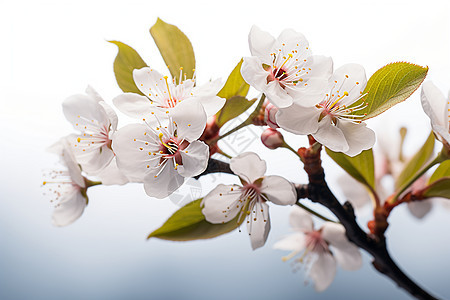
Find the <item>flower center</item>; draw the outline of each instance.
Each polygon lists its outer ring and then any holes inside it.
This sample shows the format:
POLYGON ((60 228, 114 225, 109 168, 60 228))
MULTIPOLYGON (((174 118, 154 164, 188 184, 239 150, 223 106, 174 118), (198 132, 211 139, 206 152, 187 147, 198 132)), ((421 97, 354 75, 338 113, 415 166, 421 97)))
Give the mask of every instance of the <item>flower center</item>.
POLYGON ((305 242, 307 250, 318 254, 322 254, 329 251, 328 243, 322 238, 322 235, 320 231, 313 231, 305 233, 305 242))

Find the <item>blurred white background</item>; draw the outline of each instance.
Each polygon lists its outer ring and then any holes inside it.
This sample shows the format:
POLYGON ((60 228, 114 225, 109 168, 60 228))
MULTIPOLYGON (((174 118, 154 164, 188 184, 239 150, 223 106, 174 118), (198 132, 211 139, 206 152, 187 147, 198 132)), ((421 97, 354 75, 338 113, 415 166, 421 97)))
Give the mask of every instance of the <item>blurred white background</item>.
MULTIPOLYGON (((181 243, 145 239, 150 232, 160 226, 178 207, 170 201, 148 198, 139 184, 116 187, 95 187, 89 190, 90 202, 82 218, 67 228, 53 228, 50 219, 52 207, 41 191, 42 171, 53 166, 57 158, 45 152, 46 147, 73 130, 62 114, 61 103, 67 96, 82 92, 89 83, 109 102, 121 92, 115 81, 112 65, 118 49, 106 40, 119 40, 135 48, 149 65, 163 72, 165 66, 148 31, 158 17, 181 28, 191 40, 196 55, 198 84, 213 78, 225 78, 242 56, 249 56, 247 35, 253 23, 277 36, 284 28, 292 28, 305 34, 314 53, 332 56, 336 67, 349 62, 362 64, 369 76, 388 62, 407 61, 430 67, 428 78, 446 93, 450 86, 450 3, 446 1, 247 1, 112 1, 0 1, 0 31, 2 39, 0 50, 0 245, 0 299, 242 299, 333 299, 340 298, 351 299, 410 298, 391 282, 373 270, 366 254, 362 270, 354 272, 338 271, 336 279, 327 291, 318 295, 311 285, 305 286, 302 272, 292 273, 290 263, 282 263, 280 257, 286 253, 270 249, 274 242, 290 231, 286 220, 290 209, 271 206, 272 230, 265 248, 252 252, 246 234, 236 232, 208 241, 181 243)), ((388 234, 390 249, 401 267, 426 288, 444 298, 450 297, 450 287, 446 278, 450 275, 449 242, 450 213, 437 206, 422 221, 415 220, 403 206, 392 214, 388 234)), ((420 107, 419 92, 368 124, 382 135, 406 125, 409 131, 404 151, 411 156, 423 142, 430 131, 429 121, 420 107)), ((268 161, 268 173, 281 175, 295 182, 305 182, 301 164, 288 151, 264 149, 257 138, 249 146, 268 161)), ((343 199, 335 178, 343 172, 327 158, 323 158, 327 177, 333 189, 343 199)), ((221 180, 230 180, 223 175, 201 179, 203 195, 221 180)), ((295 146, 306 145, 305 137, 289 137, 295 146)), ((370 213, 361 216, 363 226, 370 217, 370 213)), ((250 136, 260 129, 251 129, 250 136)))

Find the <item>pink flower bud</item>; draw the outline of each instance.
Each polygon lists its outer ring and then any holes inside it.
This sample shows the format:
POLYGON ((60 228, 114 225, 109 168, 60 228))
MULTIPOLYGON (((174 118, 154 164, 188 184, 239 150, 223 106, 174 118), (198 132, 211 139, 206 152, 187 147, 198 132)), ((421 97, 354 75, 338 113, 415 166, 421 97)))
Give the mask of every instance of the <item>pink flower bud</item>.
POLYGON ((276 113, 278 112, 278 108, 272 104, 270 103, 268 103, 265 108, 264 117, 264 119, 267 125, 271 128, 275 129, 279 128, 279 127, 276 121, 276 113))
POLYGON ((276 149, 284 144, 284 139, 281 133, 279 132, 275 129, 271 128, 267 128, 261 135, 261 140, 262 142, 267 148, 272 149, 276 149))

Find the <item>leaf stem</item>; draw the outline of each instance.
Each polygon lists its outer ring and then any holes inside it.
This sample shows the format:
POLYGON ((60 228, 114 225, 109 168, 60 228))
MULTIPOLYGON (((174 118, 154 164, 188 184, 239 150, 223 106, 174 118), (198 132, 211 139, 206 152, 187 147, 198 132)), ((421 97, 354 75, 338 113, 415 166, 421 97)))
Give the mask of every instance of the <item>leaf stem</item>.
POLYGON ((265 95, 263 93, 255 109, 248 117, 245 121, 236 127, 227 132, 226 133, 211 140, 211 144, 215 143, 219 140, 226 137, 231 134, 249 125, 253 124, 253 119, 258 115, 266 96, 265 95))
POLYGON ((299 202, 297 202, 296 205, 297 205, 310 213, 323 220, 328 222, 339 223, 341 222, 334 221, 320 214, 304 205, 299 202))

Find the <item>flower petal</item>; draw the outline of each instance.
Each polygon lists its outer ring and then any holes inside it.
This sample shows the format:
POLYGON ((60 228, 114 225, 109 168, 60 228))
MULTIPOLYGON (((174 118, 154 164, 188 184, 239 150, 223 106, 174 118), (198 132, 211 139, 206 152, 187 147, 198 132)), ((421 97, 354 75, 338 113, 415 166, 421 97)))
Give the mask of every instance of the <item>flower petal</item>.
POLYGON ((230 167, 233 173, 244 179, 247 183, 251 183, 260 178, 263 177, 266 171, 266 162, 259 157, 256 153, 252 152, 245 152, 231 159, 230 163, 230 167))
POLYGON ((102 185, 122 185, 128 183, 129 181, 118 168, 117 165, 116 159, 113 159, 109 165, 99 173, 96 175, 100 180, 102 183, 102 185))
POLYGON ((333 88, 332 93, 338 91, 341 93, 348 92, 348 96, 344 97, 341 102, 341 105, 344 104, 348 106, 352 104, 355 100, 359 98, 367 83, 366 75, 364 69, 361 65, 357 64, 345 64, 336 70, 330 80, 329 88, 333 88), (344 102, 347 98, 349 102, 344 102))
POLYGON ((311 135, 320 143, 333 151, 341 152, 345 152, 349 150, 349 146, 341 129, 333 125, 330 116, 325 116, 319 123, 318 131, 311 135))
POLYGON ((184 183, 185 177, 179 175, 175 167, 173 159, 168 159, 159 167, 151 168, 149 172, 145 176, 143 181, 144 183, 144 188, 147 195, 153 197, 157 198, 162 199, 170 195, 180 187, 184 183))
POLYGON ((206 126, 207 117, 202 105, 198 102, 191 98, 183 101, 176 105, 171 114, 172 120, 176 123, 177 127, 177 134, 179 138, 185 139, 190 142, 198 139, 202 134, 206 126))
POLYGON ((303 233, 297 232, 287 236, 283 239, 277 242, 273 245, 273 248, 276 249, 290 251, 302 251, 305 247, 305 236, 303 233))
POLYGON ((450 138, 447 106, 448 101, 439 89, 431 82, 426 82, 422 85, 421 100, 423 109, 430 119, 433 130, 436 134, 440 136, 448 143, 450 143, 450 138))
POLYGON ((250 31, 248 38, 249 45, 250 51, 252 55, 258 57, 263 63, 270 64, 271 62, 271 58, 270 54, 272 49, 272 47, 275 42, 275 38, 267 32, 263 31, 257 26, 253 25, 250 31))
POLYGON ((308 274, 314 282, 316 291, 321 292, 328 288, 334 279, 336 271, 336 262, 333 256, 328 253, 324 253, 326 254, 319 255, 316 261, 312 265, 310 270, 308 274))
POLYGON ((93 123, 97 124, 97 122, 100 124, 109 126, 109 119, 103 107, 99 103, 98 101, 94 99, 87 95, 80 94, 76 94, 65 99, 62 104, 63 108, 63 112, 67 120, 72 124, 75 129, 80 130, 81 124, 84 126, 88 126, 93 123))
POLYGON ((266 176, 263 180, 261 186, 261 192, 267 196, 268 200, 278 205, 294 205, 297 201, 297 194, 294 185, 281 176, 271 175, 273 176, 266 176))
POLYGON ((218 224, 230 221, 231 220, 236 217, 238 213, 242 208, 243 203, 238 202, 241 196, 240 187, 236 185, 228 185, 220 184, 206 195, 203 200, 204 206, 202 212, 208 222, 215 224, 218 224))
POLYGON ((81 166, 83 171, 90 175, 95 175, 102 170, 108 166, 114 157, 114 153, 110 148, 105 145, 84 155, 77 156, 77 161, 81 166))
POLYGON ((79 218, 82 214, 86 206, 86 198, 83 196, 78 188, 74 188, 74 189, 63 196, 62 197, 59 203, 54 210, 52 217, 53 225, 59 227, 66 226, 72 223, 79 218))
POLYGON ((221 90, 223 84, 220 79, 217 79, 201 86, 202 87, 197 87, 192 91, 194 99, 197 99, 203 107, 208 117, 215 115, 224 105, 226 100, 215 95, 221 90))
POLYGON ((356 209, 360 209, 364 207, 369 204, 371 200, 368 191, 365 186, 357 181, 352 177, 346 173, 338 177, 337 182, 345 197, 356 209))
MULTIPOLYGON (((305 68, 309 68, 311 69, 308 73, 308 78, 313 78, 317 77, 325 79, 328 83, 328 79, 332 76, 333 72, 333 61, 331 57, 324 56, 320 55, 311 55, 313 56, 309 56, 305 65, 305 68)), ((308 80, 308 85, 310 85, 309 82, 308 80)))
POLYGON ((106 113, 109 119, 109 121, 111 125, 111 131, 113 132, 117 130, 118 120, 117 114, 115 112, 110 105, 108 105, 105 101, 101 101, 98 103, 102 106, 106 113))
POLYGON ((313 221, 313 220, 310 214, 305 210, 297 206, 293 206, 291 210, 291 212, 289 216, 289 221, 290 225, 294 230, 302 232, 307 232, 312 231, 314 230, 313 221))
POLYGON ((149 155, 149 152, 153 153, 159 151, 159 147, 156 143, 158 139, 149 129, 145 124, 130 124, 116 131, 113 137, 112 147, 116 155, 117 160, 117 164, 121 172, 133 182, 142 182, 145 175, 150 169, 159 163, 159 156, 149 155))
POLYGON ((286 130, 295 134, 309 134, 317 132, 319 125, 318 118, 319 120, 320 111, 315 107, 310 107, 308 108, 300 106, 294 103, 292 106, 279 110, 276 116, 277 124, 282 128, 286 130))
POLYGON ((361 254, 356 246, 348 240, 345 233, 345 229, 342 225, 329 222, 325 222, 322 228, 322 237, 333 247, 333 254, 339 264, 343 269, 348 270, 355 270, 359 269, 362 265, 362 258, 361 254))
POLYGON ((296 53, 300 56, 296 58, 310 57, 311 51, 309 48, 309 44, 307 40, 303 34, 296 31, 292 29, 288 28, 283 30, 278 37, 276 42, 276 46, 280 47, 283 53, 283 54, 287 54, 294 49, 298 49, 300 50, 296 53))
POLYGON ((279 82, 278 80, 274 80, 270 82, 264 87, 263 91, 266 95, 269 101, 274 105, 279 108, 285 108, 292 105, 293 101, 293 99, 291 95, 289 95, 287 91, 281 87, 279 82))
MULTIPOLYGON (((152 100, 156 105, 165 106, 166 104, 164 100, 166 95, 167 91, 166 83, 162 74, 155 70, 149 67, 143 67, 145 68, 137 69, 133 70, 133 78, 136 86, 144 95, 152 100)), ((168 83, 172 85, 171 79, 168 79, 168 83)))
POLYGON ((243 57, 243 63, 241 67, 241 74, 243 78, 249 85, 253 87, 257 90, 261 92, 265 91, 267 83, 267 78, 269 73, 263 69, 262 62, 258 57, 254 56, 254 57, 243 57))
POLYGON ((88 85, 85 91, 85 93, 91 97, 91 98, 97 100, 95 101, 100 102, 104 101, 103 99, 96 91, 92 86, 88 85))
POLYGON ((124 93, 114 98, 113 102, 117 109, 126 115, 133 118, 141 119, 146 116, 150 114, 155 108, 147 97, 143 96, 133 93, 124 93))
POLYGON ((182 159, 182 165, 178 165, 178 173, 184 177, 192 177, 200 174, 207 168, 209 157, 209 147, 204 143, 200 141, 194 141, 186 148, 180 151, 182 159))
POLYGON ((374 144, 376 139, 375 134, 370 128, 367 128, 365 123, 356 124, 348 121, 338 120, 337 127, 342 130, 349 148, 345 151, 343 151, 346 155, 351 156, 355 156, 359 154, 364 150, 372 148, 374 144))
POLYGON ((254 250, 263 246, 266 241, 271 227, 270 223, 269 210, 269 206, 265 203, 261 202, 257 202, 253 208, 254 213, 251 213, 248 217, 247 222, 247 228, 251 242, 252 249, 254 250))

